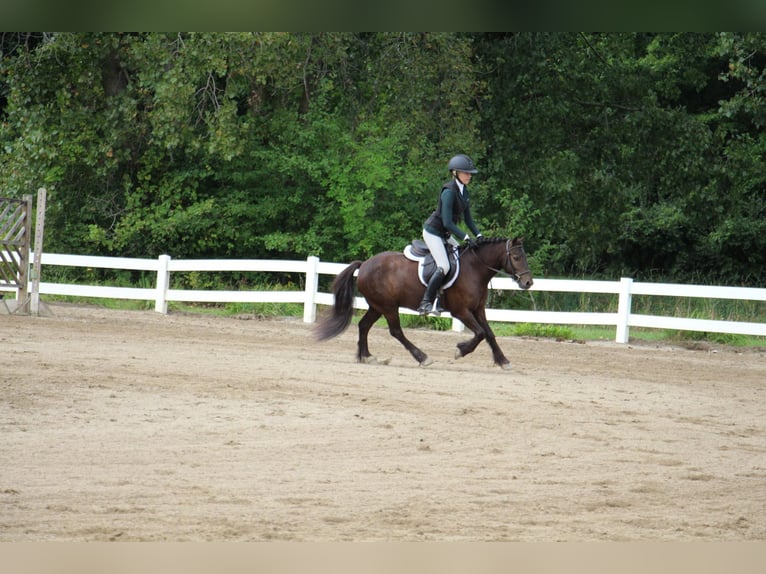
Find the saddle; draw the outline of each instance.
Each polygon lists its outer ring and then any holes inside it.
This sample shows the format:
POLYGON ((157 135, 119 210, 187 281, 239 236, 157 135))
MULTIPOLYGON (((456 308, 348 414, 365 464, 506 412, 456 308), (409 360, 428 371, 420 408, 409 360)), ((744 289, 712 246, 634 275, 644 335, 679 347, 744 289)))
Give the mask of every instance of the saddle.
MULTIPOLYGON (((416 239, 410 244, 405 247, 403 253, 410 260, 418 262, 418 277, 420 281, 424 286, 428 285, 429 280, 434 273, 437 267, 435 262, 425 242, 419 239, 416 239)), ((446 244, 447 251, 450 267, 441 289, 445 290, 452 286, 459 276, 460 268, 460 264, 456 248, 450 244, 446 244)))

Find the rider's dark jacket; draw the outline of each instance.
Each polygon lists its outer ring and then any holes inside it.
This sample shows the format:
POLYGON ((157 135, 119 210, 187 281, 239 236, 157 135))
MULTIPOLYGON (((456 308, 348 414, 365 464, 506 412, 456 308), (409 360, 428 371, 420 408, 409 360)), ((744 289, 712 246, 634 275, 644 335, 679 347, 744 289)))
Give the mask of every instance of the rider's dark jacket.
POLYGON ((475 236, 479 234, 478 228, 473 220, 470 209, 470 200, 468 187, 464 185, 461 195, 457 180, 453 179, 442 186, 437 207, 431 214, 425 222, 424 229, 430 233, 441 236, 446 240, 453 234, 461 241, 467 234, 457 225, 462 219, 475 236))

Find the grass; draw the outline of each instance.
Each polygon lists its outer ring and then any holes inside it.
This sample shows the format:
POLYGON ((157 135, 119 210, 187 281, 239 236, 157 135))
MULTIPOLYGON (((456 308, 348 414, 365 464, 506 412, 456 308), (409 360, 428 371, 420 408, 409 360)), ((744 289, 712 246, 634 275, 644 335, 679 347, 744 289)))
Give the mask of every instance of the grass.
MULTIPOLYGON (((547 338, 553 338, 559 340, 597 341, 615 341, 615 328, 610 326, 570 326, 539 324, 516 324, 494 323, 491 325, 496 335, 513 336, 525 336, 547 338)), ((635 341, 654 342, 668 344, 682 344, 692 342, 703 342, 741 347, 766 347, 766 337, 761 337, 735 334, 642 328, 633 326, 630 330, 630 339, 635 341)))
POLYGON ((169 302, 168 307, 170 312, 202 313, 220 316, 234 316, 251 315, 257 317, 303 317, 303 304, 295 303, 232 303, 210 304, 200 304, 180 302, 169 302))

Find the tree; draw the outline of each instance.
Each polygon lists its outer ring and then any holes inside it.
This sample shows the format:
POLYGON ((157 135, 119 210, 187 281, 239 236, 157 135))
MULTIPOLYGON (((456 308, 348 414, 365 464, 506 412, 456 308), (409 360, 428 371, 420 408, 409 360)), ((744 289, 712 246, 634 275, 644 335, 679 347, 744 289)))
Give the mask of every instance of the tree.
POLYGON ((279 34, 79 34, 52 34, 39 46, 3 63, 9 87, 5 129, 4 186, 19 191, 44 184, 50 188, 50 245, 56 249, 140 256, 169 252, 176 256, 277 256, 319 254, 339 258, 358 257, 411 239, 433 205, 446 161, 457 145, 476 146, 470 39, 449 34, 279 34))
POLYGON ((763 150, 758 125, 762 112, 762 35, 670 34, 570 34, 510 34, 482 36, 477 53, 489 76, 490 96, 484 104, 482 136, 489 144, 490 165, 489 182, 499 192, 495 200, 498 227, 518 225, 519 213, 531 240, 530 251, 542 256, 541 262, 548 273, 627 275, 682 280, 704 277, 731 283, 753 279, 753 263, 760 261, 761 245, 746 229, 762 230, 762 208, 754 196, 762 186, 762 169, 755 160, 763 150), (722 239, 740 244, 736 254, 726 255, 722 239), (736 159, 738 176, 730 168, 736 159))

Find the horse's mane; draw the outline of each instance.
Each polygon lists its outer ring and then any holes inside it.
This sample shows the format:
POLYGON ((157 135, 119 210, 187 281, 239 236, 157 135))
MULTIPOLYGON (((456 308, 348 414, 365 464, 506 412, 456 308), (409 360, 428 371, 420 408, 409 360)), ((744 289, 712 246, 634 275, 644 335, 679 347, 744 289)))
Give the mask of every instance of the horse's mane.
MULTIPOLYGON (((491 244, 510 241, 509 239, 504 237, 486 237, 482 236, 482 237, 476 240, 476 245, 481 246, 487 244, 491 244)), ((459 252, 461 253, 470 248, 469 247, 468 244, 464 243, 459 246, 459 252)))

